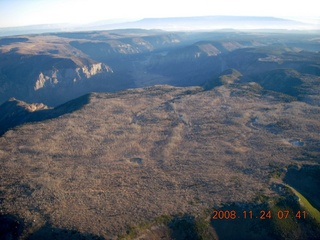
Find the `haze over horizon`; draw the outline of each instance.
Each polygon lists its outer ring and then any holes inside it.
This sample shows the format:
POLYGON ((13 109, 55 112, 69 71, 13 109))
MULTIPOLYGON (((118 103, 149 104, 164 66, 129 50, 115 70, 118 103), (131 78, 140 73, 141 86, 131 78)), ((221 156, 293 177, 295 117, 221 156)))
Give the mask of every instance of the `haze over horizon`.
POLYGON ((87 24, 99 21, 115 19, 129 20, 130 19, 137 20, 145 18, 187 17, 200 16, 212 16, 216 15, 223 16, 266 16, 283 18, 296 20, 313 24, 319 26, 320 21, 319 14, 316 7, 314 7, 314 1, 310 0, 292 2, 271 0, 264 3, 245 0, 240 2, 232 0, 218 1, 213 1, 199 0, 195 2, 175 1, 166 0, 154 2, 140 0, 134 1, 121 0, 112 2, 108 2, 99 0, 84 1, 66 0, 47 1, 43 0, 28 1, 20 0, 0 1, 0 13, 1 19, 0 24, 0 28, 25 26, 32 25, 67 23, 70 24, 87 24))

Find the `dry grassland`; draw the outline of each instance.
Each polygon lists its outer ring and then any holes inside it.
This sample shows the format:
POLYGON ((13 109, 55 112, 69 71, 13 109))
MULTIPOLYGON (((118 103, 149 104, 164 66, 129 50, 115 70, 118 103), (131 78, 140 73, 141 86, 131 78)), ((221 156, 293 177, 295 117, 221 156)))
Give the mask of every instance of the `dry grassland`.
POLYGON ((319 164, 320 108, 300 102, 282 102, 276 94, 260 94, 250 84, 234 87, 224 86, 203 92, 200 88, 177 88, 166 86, 159 86, 130 90, 113 94, 103 93, 91 93, 89 103, 78 110, 47 121, 26 124, 9 131, 0 138, 1 213, 16 214, 26 221, 22 239, 48 223, 57 228, 73 229, 83 233, 91 233, 108 239, 115 238, 125 233, 128 227, 150 221, 162 215, 170 215, 185 213, 196 216, 206 209, 228 202, 251 202, 258 192, 270 197, 277 194, 270 189, 270 175, 274 166, 285 169, 289 164, 319 164), (304 146, 296 146, 291 142, 297 138, 304 146))

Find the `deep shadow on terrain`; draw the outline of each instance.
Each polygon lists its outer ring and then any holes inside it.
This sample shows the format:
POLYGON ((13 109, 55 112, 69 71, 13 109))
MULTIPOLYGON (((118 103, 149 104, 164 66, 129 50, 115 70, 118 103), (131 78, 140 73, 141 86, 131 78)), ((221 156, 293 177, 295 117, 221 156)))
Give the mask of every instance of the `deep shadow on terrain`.
POLYGON ((56 118, 65 114, 71 113, 82 108, 85 105, 89 103, 90 95, 91 94, 87 94, 83 96, 68 102, 57 107, 52 109, 42 109, 34 111, 29 110, 31 109, 33 104, 30 105, 15 99, 11 99, 6 102, 0 106, 0 111, 3 115, 0 118, 0 136, 10 129, 16 127, 25 123, 30 123, 43 121, 51 119, 56 118))
POLYGON ((284 182, 288 184, 294 188, 307 198, 312 205, 319 210, 320 210, 320 193, 319 189, 320 183, 320 166, 316 165, 303 165, 300 169, 297 167, 293 166, 289 168, 284 179, 284 182))
POLYGON ((30 39, 26 38, 20 37, 11 37, 13 38, 8 37, 6 38, 1 38, 0 41, 0 46, 3 45, 8 45, 13 43, 26 42, 30 39))
POLYGON ((27 240, 79 240, 103 240, 106 239, 92 234, 86 233, 81 233, 75 230, 71 230, 56 228, 48 224, 44 226, 27 238, 27 240))
POLYGON ((189 215, 185 215, 180 217, 175 217, 168 225, 168 226, 171 230, 172 231, 171 236, 172 239, 181 240, 186 240, 199 239, 199 235, 196 228, 195 218, 189 215))
POLYGON ((0 215, 0 239, 5 240, 15 240, 19 239, 19 238, 23 232, 24 226, 23 220, 13 215, 7 214, 5 215, 0 215))
MULTIPOLYGON (((39 229, 28 237, 26 238, 29 240, 76 240, 80 239, 91 240, 102 240, 105 239, 91 234, 84 234, 74 230, 69 230, 65 229, 55 228, 49 224, 47 224, 39 229)), ((6 214, 8 215, 0 215, 0 240, 18 240, 21 236, 24 229, 24 225, 23 220, 13 215, 6 214)))

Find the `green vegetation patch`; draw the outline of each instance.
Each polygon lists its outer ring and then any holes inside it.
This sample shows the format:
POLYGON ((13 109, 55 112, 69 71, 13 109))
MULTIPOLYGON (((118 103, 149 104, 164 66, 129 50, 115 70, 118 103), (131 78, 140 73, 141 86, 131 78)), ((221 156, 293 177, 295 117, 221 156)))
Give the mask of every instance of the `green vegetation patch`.
POLYGON ((315 220, 319 225, 320 223, 320 212, 310 204, 308 200, 300 193, 296 190, 294 188, 290 187, 294 194, 299 197, 299 202, 302 208, 303 208, 310 214, 311 218, 315 220))

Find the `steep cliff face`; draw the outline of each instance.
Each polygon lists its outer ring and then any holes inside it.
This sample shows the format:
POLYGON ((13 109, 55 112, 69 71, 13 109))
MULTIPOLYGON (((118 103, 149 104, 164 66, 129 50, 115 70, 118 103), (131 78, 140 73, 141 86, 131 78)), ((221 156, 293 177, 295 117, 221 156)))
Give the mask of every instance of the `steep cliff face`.
MULTIPOLYGON (((219 32, 201 33, 165 32, 157 30, 150 31, 135 29, 97 32, 79 32, 55 34, 27 36, 28 38, 8 38, 0 40, 4 43, 0 47, 0 104, 12 97, 29 102, 42 102, 52 107, 87 93, 104 91, 111 92, 131 88, 149 86, 157 84, 168 84, 176 86, 186 86, 201 85, 216 79, 216 83, 221 84, 220 76, 226 69, 236 69, 243 74, 242 80, 263 82, 262 86, 268 86, 277 89, 277 79, 282 79, 281 72, 269 72, 278 69, 295 69, 302 74, 309 74, 303 77, 308 83, 304 85, 309 89, 318 82, 319 71, 318 52, 308 52, 301 49, 313 49, 318 43, 313 35, 307 36, 297 35, 298 42, 294 40, 294 34, 289 36, 260 33, 249 34, 245 33, 219 32), (272 77, 279 73, 279 78, 272 77)), ((312 99, 307 102, 319 102, 318 92, 313 91, 312 99)), ((292 90, 295 95, 299 94, 295 86, 292 90)), ((221 82, 234 82, 231 78, 221 82)), ((286 93, 287 89, 285 85, 281 90, 286 93)))
POLYGON ((95 64, 86 65, 81 67, 71 68, 66 68, 58 69, 54 68, 51 70, 41 72, 35 82, 34 86, 34 90, 36 91, 43 88, 52 88, 57 87, 68 84, 75 84, 80 81, 84 81, 93 78, 100 78, 107 77, 106 75, 109 73, 113 73, 112 69, 104 64, 100 63, 93 63, 95 64))
POLYGON ((71 99, 92 91, 99 91, 103 82, 106 86, 104 90, 108 90, 108 83, 112 77, 113 71, 108 65, 91 59, 87 57, 65 56, 57 56, 48 54, 34 55, 23 54, 18 52, 1 54, 0 59, 1 63, 0 70, 0 94, 0 104, 8 99, 14 97, 29 102, 42 102, 51 106, 55 106, 71 99))

